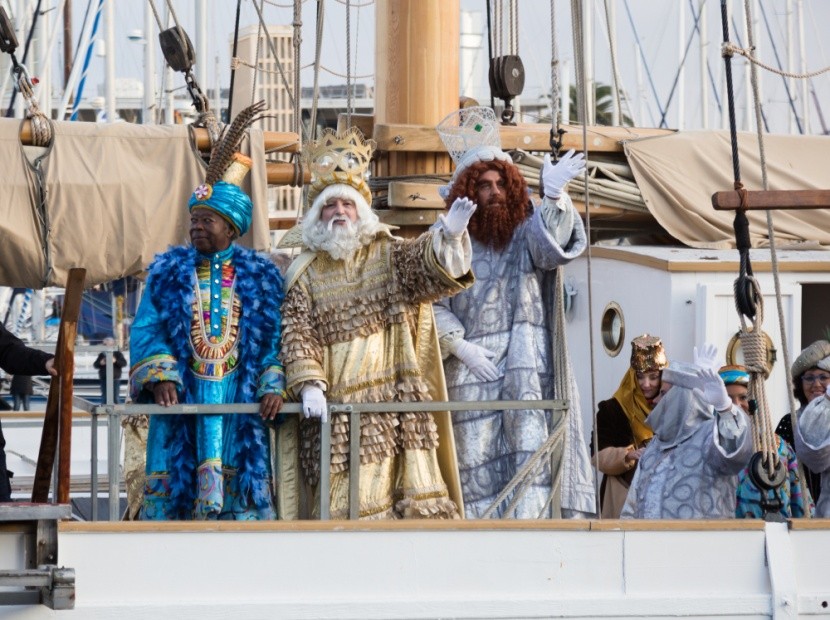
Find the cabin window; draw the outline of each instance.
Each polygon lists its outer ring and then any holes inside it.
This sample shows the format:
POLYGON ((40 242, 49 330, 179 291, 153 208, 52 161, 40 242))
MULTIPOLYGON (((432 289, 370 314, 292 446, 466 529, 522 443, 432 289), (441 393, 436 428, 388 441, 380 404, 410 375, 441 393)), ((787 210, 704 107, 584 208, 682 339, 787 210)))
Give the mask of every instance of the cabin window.
MULTIPOLYGON (((740 365, 745 366, 746 364, 739 336, 741 332, 736 332, 729 342, 726 350, 725 357, 727 365, 740 365)), ((766 332, 763 332, 767 353, 767 366, 771 372, 777 357, 777 349, 775 348, 771 338, 766 332)))
POLYGON ((601 335, 603 346, 607 354, 612 357, 616 357, 622 349, 625 337, 625 325, 624 316, 621 307, 615 302, 610 302, 603 311, 601 322, 601 335))

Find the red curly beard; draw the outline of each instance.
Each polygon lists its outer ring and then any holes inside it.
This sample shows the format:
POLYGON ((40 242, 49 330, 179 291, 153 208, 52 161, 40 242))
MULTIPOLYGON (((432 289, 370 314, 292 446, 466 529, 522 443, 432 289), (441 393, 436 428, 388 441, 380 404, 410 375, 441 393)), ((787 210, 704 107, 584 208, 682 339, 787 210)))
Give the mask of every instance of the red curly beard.
POLYGON ((478 162, 465 169, 454 184, 446 201, 448 208, 458 197, 466 197, 476 202, 479 206, 469 222, 468 230, 472 238, 499 251, 504 249, 512 239, 516 228, 532 214, 532 206, 528 196, 526 183, 516 167, 508 162, 496 161, 478 162), (505 182, 505 192, 492 198, 485 204, 479 203, 476 189, 479 177, 490 169, 500 173, 505 182))

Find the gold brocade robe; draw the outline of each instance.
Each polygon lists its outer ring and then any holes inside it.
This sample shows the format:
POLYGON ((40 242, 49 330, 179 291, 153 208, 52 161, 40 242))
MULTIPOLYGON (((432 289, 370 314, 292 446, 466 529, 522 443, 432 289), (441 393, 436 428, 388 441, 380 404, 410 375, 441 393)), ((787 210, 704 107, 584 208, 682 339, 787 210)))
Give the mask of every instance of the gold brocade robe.
MULTIPOLYGON (((306 256, 301 272, 289 280, 283 311, 283 336, 281 356, 285 366, 288 394, 299 401, 301 387, 308 381, 324 385, 328 402, 414 402, 447 399, 431 302, 469 287, 474 280, 471 272, 455 280, 436 260, 431 232, 413 240, 398 240, 380 235, 348 261, 332 259, 326 252, 306 256)), ((462 504, 449 414, 411 413, 362 413, 360 451, 360 518, 457 518, 462 504)), ((349 419, 345 413, 332 416, 331 481, 331 517, 348 518, 349 454, 349 419)), ((304 481, 314 489, 319 481, 320 420, 302 420, 297 431, 288 426, 278 441, 289 445, 293 435, 299 447, 297 456, 304 481)), ((279 491, 281 516, 292 517, 297 500, 284 488, 279 491)), ((292 455, 288 445, 280 445, 283 454, 292 455)), ((284 462, 279 470, 292 477, 284 462)))

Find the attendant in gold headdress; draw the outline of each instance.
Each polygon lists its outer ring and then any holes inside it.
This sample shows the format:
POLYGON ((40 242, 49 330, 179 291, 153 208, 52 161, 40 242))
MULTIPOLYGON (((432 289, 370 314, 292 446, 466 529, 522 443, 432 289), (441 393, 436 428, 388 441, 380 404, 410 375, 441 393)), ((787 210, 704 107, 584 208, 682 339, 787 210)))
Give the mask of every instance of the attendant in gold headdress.
POLYGON ((667 366, 667 359, 660 338, 646 334, 633 339, 630 366, 613 397, 599 403, 596 426, 598 450, 596 461, 597 469, 605 475, 601 487, 601 514, 603 518, 619 518, 623 506, 640 457, 646 445, 653 435, 653 430, 644 422, 652 409, 661 384, 661 370, 667 366))
MULTIPOLYGON (((313 175, 308 211, 301 227, 305 248, 286 273, 286 298, 283 308, 283 341, 281 357, 285 364, 288 394, 302 401, 306 417, 299 429, 300 461, 306 483, 317 488, 319 481, 320 421, 327 422, 327 402, 418 402, 447 398, 431 306, 433 300, 460 291, 472 283, 470 240, 465 227, 476 206, 466 199, 459 199, 437 228, 411 240, 395 239, 370 208, 371 194, 365 177, 373 146, 355 130, 342 134, 327 132, 304 151, 313 175)), ((423 412, 402 413, 364 413, 361 418, 359 518, 458 518, 460 501, 449 417, 423 412)), ((349 416, 337 413, 332 417, 331 517, 349 517, 349 416)))

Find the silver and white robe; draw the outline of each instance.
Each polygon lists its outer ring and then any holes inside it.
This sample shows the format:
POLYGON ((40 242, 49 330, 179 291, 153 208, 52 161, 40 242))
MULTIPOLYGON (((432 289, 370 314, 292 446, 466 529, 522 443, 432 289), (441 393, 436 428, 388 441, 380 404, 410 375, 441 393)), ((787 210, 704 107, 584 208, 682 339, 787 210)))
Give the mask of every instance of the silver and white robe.
POLYGON ((641 457, 620 518, 657 519, 729 519, 735 517, 738 474, 747 464, 753 452, 750 423, 744 411, 733 405, 730 411, 714 413, 700 391, 674 385, 645 420, 656 433, 641 457))
POLYGON ((821 474, 821 492, 817 502, 815 516, 819 518, 830 518, 830 399, 823 395, 814 399, 806 405, 798 417, 798 421, 794 430, 794 436, 796 453, 799 460, 813 471, 821 474))
MULTIPOLYGON (((510 243, 500 252, 473 239, 473 270, 477 280, 471 288, 435 304, 435 315, 444 360, 449 399, 464 401, 491 400, 534 400, 554 398, 554 372, 564 372, 572 391, 571 408, 568 415, 562 461, 561 493, 553 502, 564 516, 583 516, 595 513, 593 474, 584 437, 575 383, 570 368, 553 368, 553 343, 555 269, 580 255, 587 246, 583 224, 566 194, 557 201, 548 200, 517 228, 510 243), (460 359, 448 353, 450 344, 461 338, 491 350, 501 375, 495 382, 480 382, 460 359)), ((547 440, 551 427, 551 414, 542 410, 453 412, 453 422, 466 516, 475 519, 487 509, 528 458, 547 440)), ((527 490, 514 513, 517 518, 536 518, 550 516, 551 472, 547 465, 527 490)), ((492 515, 499 518, 510 497, 492 515)))

